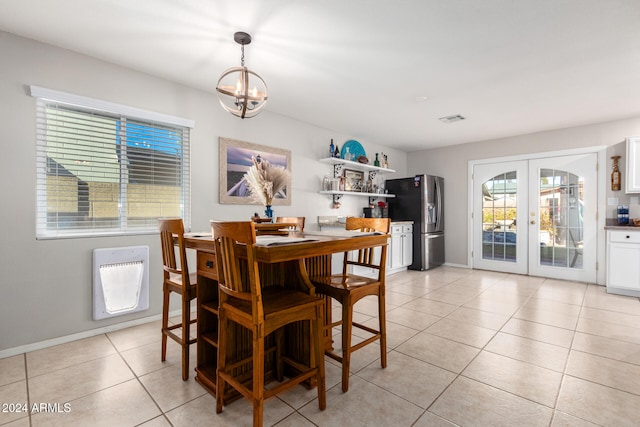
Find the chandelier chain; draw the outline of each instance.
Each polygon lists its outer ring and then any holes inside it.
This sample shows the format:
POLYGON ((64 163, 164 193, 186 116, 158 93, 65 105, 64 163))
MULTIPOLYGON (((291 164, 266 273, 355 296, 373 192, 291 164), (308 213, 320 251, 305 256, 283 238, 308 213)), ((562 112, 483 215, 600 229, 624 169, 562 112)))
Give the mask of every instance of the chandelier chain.
POLYGON ((243 68, 245 64, 244 51, 244 44, 242 44, 241 47, 241 65, 243 68))

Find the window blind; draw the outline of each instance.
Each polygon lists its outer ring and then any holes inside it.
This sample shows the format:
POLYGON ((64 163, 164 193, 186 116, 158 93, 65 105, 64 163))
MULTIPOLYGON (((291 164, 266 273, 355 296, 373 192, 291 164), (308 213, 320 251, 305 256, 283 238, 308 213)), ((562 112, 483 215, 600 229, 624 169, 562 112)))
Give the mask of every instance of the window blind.
POLYGON ((157 231, 157 217, 182 217, 188 226, 190 219, 189 127, 133 117, 53 100, 39 98, 37 102, 37 238, 53 238, 115 234, 127 234, 157 231))

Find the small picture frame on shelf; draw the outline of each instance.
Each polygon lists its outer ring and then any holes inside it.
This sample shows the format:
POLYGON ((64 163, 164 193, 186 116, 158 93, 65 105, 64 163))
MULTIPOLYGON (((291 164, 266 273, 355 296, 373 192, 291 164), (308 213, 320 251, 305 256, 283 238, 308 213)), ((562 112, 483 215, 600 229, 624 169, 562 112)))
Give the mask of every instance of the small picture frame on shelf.
POLYGON ((364 172, 354 170, 346 169, 344 170, 345 184, 345 191, 361 191, 362 186, 364 183, 364 172))

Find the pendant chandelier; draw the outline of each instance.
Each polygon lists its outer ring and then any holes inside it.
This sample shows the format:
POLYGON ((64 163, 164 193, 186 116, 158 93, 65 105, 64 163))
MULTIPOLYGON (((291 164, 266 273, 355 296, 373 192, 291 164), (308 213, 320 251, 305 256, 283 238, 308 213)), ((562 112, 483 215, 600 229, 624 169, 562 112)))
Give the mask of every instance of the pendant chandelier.
POLYGON ((241 66, 228 69, 222 74, 218 81, 216 89, 218 93, 218 97, 221 104, 224 109, 234 115, 241 118, 248 118, 256 116, 265 106, 268 100, 266 83, 259 75, 245 67, 244 58, 244 46, 251 43, 251 36, 243 32, 236 32, 234 35, 234 40, 241 45, 241 66))

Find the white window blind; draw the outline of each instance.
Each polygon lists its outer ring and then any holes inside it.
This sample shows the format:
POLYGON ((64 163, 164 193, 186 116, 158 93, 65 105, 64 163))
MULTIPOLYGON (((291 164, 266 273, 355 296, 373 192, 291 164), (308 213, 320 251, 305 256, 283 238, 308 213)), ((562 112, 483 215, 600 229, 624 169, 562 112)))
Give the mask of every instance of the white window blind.
MULTIPOLYGON (((169 120, 173 124, 152 120, 153 112, 143 119, 115 112, 119 106, 112 104, 101 110, 66 99, 62 102, 53 99, 37 98, 37 238, 53 238, 118 234, 131 234, 157 231, 157 217, 183 217, 186 225, 190 224, 189 139, 190 128, 176 123, 183 119, 169 120)), ((91 105, 90 98, 77 99, 91 105)))

